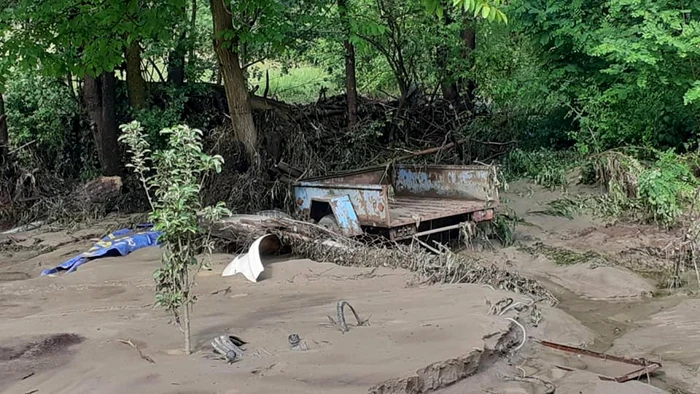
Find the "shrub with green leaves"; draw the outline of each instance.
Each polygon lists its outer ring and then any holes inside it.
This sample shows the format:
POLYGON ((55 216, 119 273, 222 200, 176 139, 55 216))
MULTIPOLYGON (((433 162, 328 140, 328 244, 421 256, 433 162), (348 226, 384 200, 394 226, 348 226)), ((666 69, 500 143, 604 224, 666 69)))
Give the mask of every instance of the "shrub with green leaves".
POLYGON ((698 183, 689 167, 673 151, 669 150, 660 154, 659 158, 654 166, 643 171, 639 178, 639 197, 643 205, 653 218, 654 221, 667 226, 674 224, 683 213, 684 208, 693 196, 698 183))
POLYGON ((185 335, 185 352, 190 354, 190 310, 195 299, 191 293, 195 275, 191 271, 199 266, 197 255, 203 249, 210 254, 208 235, 200 225, 200 215, 206 220, 212 221, 231 214, 223 203, 203 208, 200 197, 201 186, 206 175, 213 171, 220 172, 223 161, 221 156, 210 156, 202 151, 202 131, 184 126, 162 129, 161 134, 168 139, 167 148, 154 153, 150 150, 141 125, 135 121, 121 126, 123 133, 119 140, 126 144, 133 160, 128 165, 139 177, 145 189, 152 207, 150 218, 155 224, 155 230, 163 233, 158 239, 163 246, 162 265, 154 274, 157 304, 172 313, 185 335))
MULTIPOLYGON (((67 140, 79 112, 79 103, 75 94, 67 85, 66 81, 29 74, 17 74, 7 83, 5 97, 10 141, 16 146, 30 144, 38 158, 47 169, 58 173, 73 172, 75 166, 82 164, 72 162, 73 157, 66 157, 66 144, 70 144, 67 140)), ((67 146, 72 151, 76 146, 67 146)))
POLYGON ((657 159, 652 162, 642 162, 633 156, 616 150, 601 153, 592 157, 591 164, 595 171, 596 179, 606 187, 607 194, 597 198, 597 212, 615 216, 629 215, 641 220, 650 220, 664 226, 672 226, 682 215, 694 195, 698 183, 687 161, 671 150, 656 153, 657 159))
POLYGON ((529 179, 537 184, 550 189, 555 189, 559 187, 565 188, 568 184, 567 175, 576 167, 579 162, 579 158, 573 152, 563 151, 553 151, 545 149, 541 149, 534 151, 527 151, 519 149, 515 149, 508 154, 502 161, 502 168, 504 172, 509 179, 515 179, 524 177, 529 179))
POLYGON ((142 127, 146 134, 148 142, 156 148, 161 148, 165 147, 167 140, 167 136, 160 131, 179 123, 187 100, 186 93, 188 92, 183 88, 168 87, 164 94, 166 98, 166 103, 162 108, 157 106, 152 106, 146 109, 141 110, 134 112, 134 117, 142 127))

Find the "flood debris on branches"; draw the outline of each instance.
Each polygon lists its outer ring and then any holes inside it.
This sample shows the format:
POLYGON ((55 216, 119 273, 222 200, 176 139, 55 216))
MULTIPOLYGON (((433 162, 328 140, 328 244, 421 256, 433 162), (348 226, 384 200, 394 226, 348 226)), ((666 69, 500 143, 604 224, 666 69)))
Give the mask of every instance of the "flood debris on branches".
POLYGON ((416 273, 420 284, 451 283, 463 283, 486 284, 495 288, 528 295, 540 300, 544 300, 553 305, 557 303, 556 297, 536 280, 524 277, 518 272, 505 270, 485 261, 463 254, 454 253, 445 248, 441 254, 432 254, 421 248, 415 248, 405 244, 381 242, 372 242, 371 238, 366 242, 342 236, 315 224, 283 217, 279 218, 251 215, 239 215, 206 224, 213 236, 233 244, 240 250, 247 250, 254 240, 266 234, 273 234, 297 256, 317 261, 334 263, 341 266, 378 267, 402 268, 416 273))

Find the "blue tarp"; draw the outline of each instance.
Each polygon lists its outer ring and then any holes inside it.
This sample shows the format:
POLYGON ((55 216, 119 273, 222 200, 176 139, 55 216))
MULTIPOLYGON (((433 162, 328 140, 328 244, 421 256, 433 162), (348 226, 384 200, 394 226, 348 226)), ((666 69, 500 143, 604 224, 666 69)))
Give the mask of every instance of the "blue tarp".
MULTIPOLYGON (((105 237, 86 252, 79 255, 63 263, 56 268, 43 270, 41 276, 55 274, 61 271, 74 272, 80 266, 93 259, 104 257, 117 256, 125 256, 134 251, 143 248, 158 245, 157 240, 161 233, 154 231, 135 232, 130 229, 121 229, 110 234, 105 237)), ((146 226, 137 226, 141 228, 146 226)))

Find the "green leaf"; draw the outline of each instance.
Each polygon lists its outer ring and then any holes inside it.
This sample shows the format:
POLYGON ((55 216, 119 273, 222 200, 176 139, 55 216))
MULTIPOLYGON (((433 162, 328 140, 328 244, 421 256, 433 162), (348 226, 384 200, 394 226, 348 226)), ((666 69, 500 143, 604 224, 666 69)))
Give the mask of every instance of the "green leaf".
POLYGON ((485 2, 482 6, 481 14, 482 18, 487 19, 489 17, 491 10, 490 6, 487 4, 485 2))
POLYGON ((700 100, 700 80, 693 82, 693 87, 686 92, 683 97, 685 105, 689 105, 696 102, 700 100))

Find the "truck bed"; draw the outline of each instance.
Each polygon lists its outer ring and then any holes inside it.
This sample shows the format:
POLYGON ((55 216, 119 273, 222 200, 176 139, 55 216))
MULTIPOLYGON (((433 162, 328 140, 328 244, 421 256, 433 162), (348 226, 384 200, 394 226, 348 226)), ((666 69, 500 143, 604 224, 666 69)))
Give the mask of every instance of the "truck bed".
POLYGON ((454 226, 454 222, 492 220, 493 210, 499 203, 495 173, 492 168, 484 166, 409 165, 394 164, 389 167, 385 166, 301 180, 295 184, 295 198, 297 209, 301 214, 318 221, 332 214, 345 235, 358 235, 377 227, 377 233, 387 233, 391 239, 406 237, 416 233, 454 226))
POLYGON ((478 200, 465 200, 434 198, 399 196, 389 201, 389 209, 390 221, 389 228, 396 227, 448 217, 455 215, 482 210, 486 208, 484 201, 478 200))

